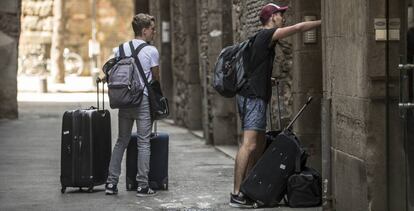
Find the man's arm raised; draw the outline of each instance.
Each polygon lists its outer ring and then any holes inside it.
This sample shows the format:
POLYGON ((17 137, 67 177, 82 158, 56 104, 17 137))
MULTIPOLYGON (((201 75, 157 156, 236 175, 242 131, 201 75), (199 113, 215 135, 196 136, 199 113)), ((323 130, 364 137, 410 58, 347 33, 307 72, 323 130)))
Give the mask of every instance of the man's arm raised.
POLYGON ((304 32, 312 29, 317 27, 321 25, 321 20, 316 20, 318 21, 309 21, 303 22, 290 26, 279 28, 275 31, 272 37, 272 40, 275 41, 288 37, 298 32, 304 32))

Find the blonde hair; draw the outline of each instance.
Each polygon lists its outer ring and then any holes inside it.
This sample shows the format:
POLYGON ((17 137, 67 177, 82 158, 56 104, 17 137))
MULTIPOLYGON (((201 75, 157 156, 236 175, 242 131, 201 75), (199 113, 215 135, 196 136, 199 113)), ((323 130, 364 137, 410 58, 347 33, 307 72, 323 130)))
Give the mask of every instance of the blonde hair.
POLYGON ((142 29, 147 28, 151 26, 151 21, 154 21, 155 23, 155 18, 148 14, 140 13, 134 16, 131 24, 134 31, 135 36, 141 36, 142 34, 142 29))

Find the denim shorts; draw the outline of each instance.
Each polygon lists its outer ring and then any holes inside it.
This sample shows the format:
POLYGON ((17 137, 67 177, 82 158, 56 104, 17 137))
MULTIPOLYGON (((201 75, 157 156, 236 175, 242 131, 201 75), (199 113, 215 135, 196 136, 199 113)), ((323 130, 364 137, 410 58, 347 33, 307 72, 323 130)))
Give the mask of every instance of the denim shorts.
POLYGON ((242 123, 242 130, 247 130, 266 131, 266 117, 267 103, 263 100, 259 98, 249 98, 238 95, 237 96, 237 102, 238 110, 242 123))

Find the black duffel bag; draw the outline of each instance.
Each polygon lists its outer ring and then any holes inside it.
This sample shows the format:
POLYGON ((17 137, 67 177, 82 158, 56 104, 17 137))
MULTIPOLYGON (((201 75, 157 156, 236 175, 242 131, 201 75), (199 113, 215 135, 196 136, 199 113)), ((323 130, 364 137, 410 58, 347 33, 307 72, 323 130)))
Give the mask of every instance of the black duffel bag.
POLYGON ((287 198, 286 203, 291 207, 311 207, 320 206, 322 203, 322 182, 320 173, 314 169, 309 167, 304 167, 301 172, 295 173, 289 177, 287 187, 287 198))
POLYGON ((163 96, 161 89, 160 83, 156 80, 152 80, 149 84, 149 90, 148 88, 149 94, 151 111, 151 115, 153 120, 159 120, 167 118, 169 114, 169 109, 168 100, 167 98, 163 96))
MULTIPOLYGON (((148 79, 145 74, 142 66, 141 63, 138 58, 137 53, 134 54, 134 56, 135 62, 138 68, 138 70, 148 90, 148 93, 150 102, 151 118, 154 122, 154 120, 159 120, 167 118, 169 114, 169 107, 167 98, 163 96, 161 89, 160 83, 156 80, 152 80, 148 83, 148 79)), ((149 45, 150 44, 144 43, 138 47, 135 51, 137 51, 149 45)), ((133 49, 132 42, 131 45, 131 49, 133 49)))

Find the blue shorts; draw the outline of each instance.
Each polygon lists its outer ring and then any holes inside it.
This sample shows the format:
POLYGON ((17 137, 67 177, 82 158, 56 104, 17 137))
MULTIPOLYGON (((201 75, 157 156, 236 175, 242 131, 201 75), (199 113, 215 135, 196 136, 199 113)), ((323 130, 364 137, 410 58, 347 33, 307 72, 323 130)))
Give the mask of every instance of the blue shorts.
POLYGON ((249 98, 238 95, 237 96, 237 104, 240 117, 240 118, 242 122, 242 130, 247 130, 266 131, 266 117, 267 103, 263 100, 259 98, 249 98))

